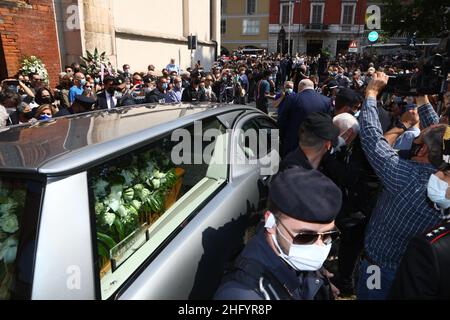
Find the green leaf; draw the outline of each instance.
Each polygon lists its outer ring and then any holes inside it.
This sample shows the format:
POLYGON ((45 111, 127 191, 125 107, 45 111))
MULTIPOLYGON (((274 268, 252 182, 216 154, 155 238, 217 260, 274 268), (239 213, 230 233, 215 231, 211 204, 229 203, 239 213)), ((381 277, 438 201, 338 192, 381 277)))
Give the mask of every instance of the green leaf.
POLYGON ((123 240, 126 236, 125 233, 124 226, 120 220, 121 219, 117 219, 114 221, 114 225, 119 236, 119 239, 123 240))
POLYGON ((104 258, 108 259, 110 258, 109 251, 101 241, 98 241, 97 244, 98 250, 98 254, 100 257, 104 257, 104 258))
POLYGON ((97 240, 104 243, 107 247, 108 248, 110 249, 117 245, 117 243, 108 235, 98 232, 97 233, 97 240))

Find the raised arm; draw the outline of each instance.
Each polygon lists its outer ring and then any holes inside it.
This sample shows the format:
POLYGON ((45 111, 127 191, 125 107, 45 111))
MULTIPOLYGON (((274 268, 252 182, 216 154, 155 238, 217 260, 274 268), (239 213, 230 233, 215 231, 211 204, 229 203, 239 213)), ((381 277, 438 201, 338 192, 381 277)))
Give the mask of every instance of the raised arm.
POLYGON ((361 111, 360 122, 361 129, 360 134, 363 149, 371 165, 382 182, 385 188, 391 192, 398 192, 406 182, 404 178, 409 176, 409 167, 407 161, 401 160, 395 151, 384 137, 378 114, 377 105, 377 96, 387 84, 389 77, 383 73, 377 73, 367 87, 366 98, 361 111))
POLYGON ((440 123, 439 122, 439 117, 438 115, 433 108, 429 101, 428 96, 420 96, 416 98, 416 102, 419 107, 418 109, 420 117, 420 122, 422 129, 428 128, 429 126, 440 123))

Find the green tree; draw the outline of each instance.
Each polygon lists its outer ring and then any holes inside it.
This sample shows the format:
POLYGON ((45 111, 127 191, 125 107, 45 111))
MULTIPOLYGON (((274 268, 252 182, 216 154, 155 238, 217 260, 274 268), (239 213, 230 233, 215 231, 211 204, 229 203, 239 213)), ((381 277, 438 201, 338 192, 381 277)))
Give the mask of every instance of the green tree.
POLYGON ((450 5, 448 0, 382 0, 385 5, 382 15, 382 28, 391 36, 404 33, 411 34, 417 31, 417 37, 436 37, 441 31, 448 30, 450 19, 450 5))

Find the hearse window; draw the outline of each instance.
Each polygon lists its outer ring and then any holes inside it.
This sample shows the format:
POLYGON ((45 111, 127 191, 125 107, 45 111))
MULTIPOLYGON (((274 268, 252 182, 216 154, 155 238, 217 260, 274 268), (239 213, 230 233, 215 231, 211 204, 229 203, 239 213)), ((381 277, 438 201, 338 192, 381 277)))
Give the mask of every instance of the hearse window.
POLYGON ((113 160, 89 171, 89 180, 95 211, 101 295, 103 299, 107 299, 158 249, 166 242, 201 205, 226 182, 228 171, 226 158, 228 147, 228 138, 226 130, 216 118, 197 123, 182 130, 176 130, 153 142, 144 148, 113 160), (206 132, 211 138, 204 138, 206 132))
POLYGON ((264 118, 253 118, 245 123, 242 127, 242 129, 239 140, 239 143, 245 154, 248 159, 261 159, 273 150, 275 146, 273 145, 274 139, 277 140, 277 137, 273 135, 273 130, 278 130, 275 124, 269 120, 264 118))
POLYGON ((36 245, 37 223, 39 214, 42 191, 42 184, 34 181, 16 178, 0 177, 0 300, 17 299, 31 299, 31 291, 33 275, 34 254, 36 245))

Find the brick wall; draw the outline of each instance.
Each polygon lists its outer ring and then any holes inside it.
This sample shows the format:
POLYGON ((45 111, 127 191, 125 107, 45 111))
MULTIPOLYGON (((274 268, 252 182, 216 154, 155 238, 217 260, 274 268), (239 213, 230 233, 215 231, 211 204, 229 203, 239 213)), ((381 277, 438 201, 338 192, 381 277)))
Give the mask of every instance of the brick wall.
POLYGON ((34 55, 40 58, 45 64, 49 74, 51 86, 55 86, 58 81, 58 73, 61 71, 60 58, 57 39, 56 26, 53 4, 52 0, 0 0, 0 29, 2 50, 0 50, 0 54, 3 52, 4 57, 0 57, 6 64, 6 72, 2 72, 2 76, 12 76, 16 74, 20 67, 20 62, 23 57, 34 55))

